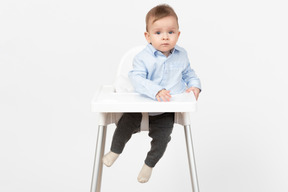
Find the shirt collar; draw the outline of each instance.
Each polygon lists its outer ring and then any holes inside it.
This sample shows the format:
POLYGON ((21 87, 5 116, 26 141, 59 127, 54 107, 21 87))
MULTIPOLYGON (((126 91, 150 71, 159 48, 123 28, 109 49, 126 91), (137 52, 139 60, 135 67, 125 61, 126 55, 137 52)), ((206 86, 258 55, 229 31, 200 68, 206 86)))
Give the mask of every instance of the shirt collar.
MULTIPOLYGON (((151 46, 153 45, 149 43, 147 46, 148 50, 152 51, 150 52, 154 54, 155 57, 157 54, 157 52, 160 52, 158 50, 153 47, 155 46, 151 46)), ((179 52, 179 46, 178 45, 174 45, 176 46, 171 50, 171 54, 172 54, 176 51, 177 52, 179 52)))

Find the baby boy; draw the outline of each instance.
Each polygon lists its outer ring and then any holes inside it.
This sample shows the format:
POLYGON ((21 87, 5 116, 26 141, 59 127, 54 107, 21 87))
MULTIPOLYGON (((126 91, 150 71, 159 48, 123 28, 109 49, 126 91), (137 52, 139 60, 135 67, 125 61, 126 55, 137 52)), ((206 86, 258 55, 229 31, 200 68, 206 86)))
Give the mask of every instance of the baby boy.
MULTIPOLYGON (((192 91, 197 100, 201 89, 200 81, 193 69, 191 69, 186 51, 182 48, 176 45, 180 34, 177 15, 170 6, 165 4, 156 6, 149 11, 146 16, 146 31, 144 34, 148 44, 145 49, 135 56, 133 63, 133 70, 129 72, 129 77, 134 87, 136 92, 160 102, 169 102, 173 94, 177 94, 192 91)), ((151 148, 147 155, 142 168, 138 176, 138 181, 144 183, 148 181, 151 175, 153 168, 163 155, 170 140, 174 122, 174 113, 149 113, 149 135, 152 139, 151 144, 151 148)), ((118 123, 114 133, 110 150, 103 158, 103 162, 106 166, 110 167, 122 152, 126 144, 133 134, 139 132, 141 123, 142 113, 124 113, 118 123)))

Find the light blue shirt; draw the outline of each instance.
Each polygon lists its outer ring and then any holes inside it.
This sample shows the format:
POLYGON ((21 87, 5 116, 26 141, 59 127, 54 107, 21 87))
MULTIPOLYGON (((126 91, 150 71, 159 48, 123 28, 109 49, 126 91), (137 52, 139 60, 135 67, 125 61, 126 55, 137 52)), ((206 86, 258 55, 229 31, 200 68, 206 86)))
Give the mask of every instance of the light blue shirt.
POLYGON ((147 96, 155 100, 158 92, 163 89, 170 90, 170 95, 177 94, 184 92, 188 88, 193 86, 201 89, 201 84, 199 79, 195 73, 193 69, 191 69, 189 60, 186 51, 182 48, 176 45, 169 56, 167 57, 159 51, 154 48, 151 44, 148 44, 143 50, 134 57, 133 64, 133 70, 130 71, 128 75, 136 92, 147 96))

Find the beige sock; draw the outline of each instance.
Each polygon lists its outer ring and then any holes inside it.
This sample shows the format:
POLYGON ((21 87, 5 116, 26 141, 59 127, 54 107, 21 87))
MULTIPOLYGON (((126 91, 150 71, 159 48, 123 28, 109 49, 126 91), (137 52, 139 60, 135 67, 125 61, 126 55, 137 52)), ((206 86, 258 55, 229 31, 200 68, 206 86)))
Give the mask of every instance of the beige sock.
POLYGON ((112 166, 113 164, 119 156, 120 155, 115 153, 111 151, 104 155, 103 159, 102 157, 102 162, 108 167, 112 166))
POLYGON ((144 164, 138 176, 138 178, 137 178, 140 183, 144 183, 148 182, 149 178, 151 177, 152 171, 153 168, 150 167, 145 164, 144 164))

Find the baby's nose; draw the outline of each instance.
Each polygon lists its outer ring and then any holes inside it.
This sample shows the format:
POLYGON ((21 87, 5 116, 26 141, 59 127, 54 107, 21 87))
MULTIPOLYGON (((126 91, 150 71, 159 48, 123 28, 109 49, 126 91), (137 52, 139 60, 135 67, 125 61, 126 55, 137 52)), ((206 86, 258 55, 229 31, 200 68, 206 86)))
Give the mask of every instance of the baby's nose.
POLYGON ((162 39, 168 39, 169 38, 168 33, 163 33, 162 39))

